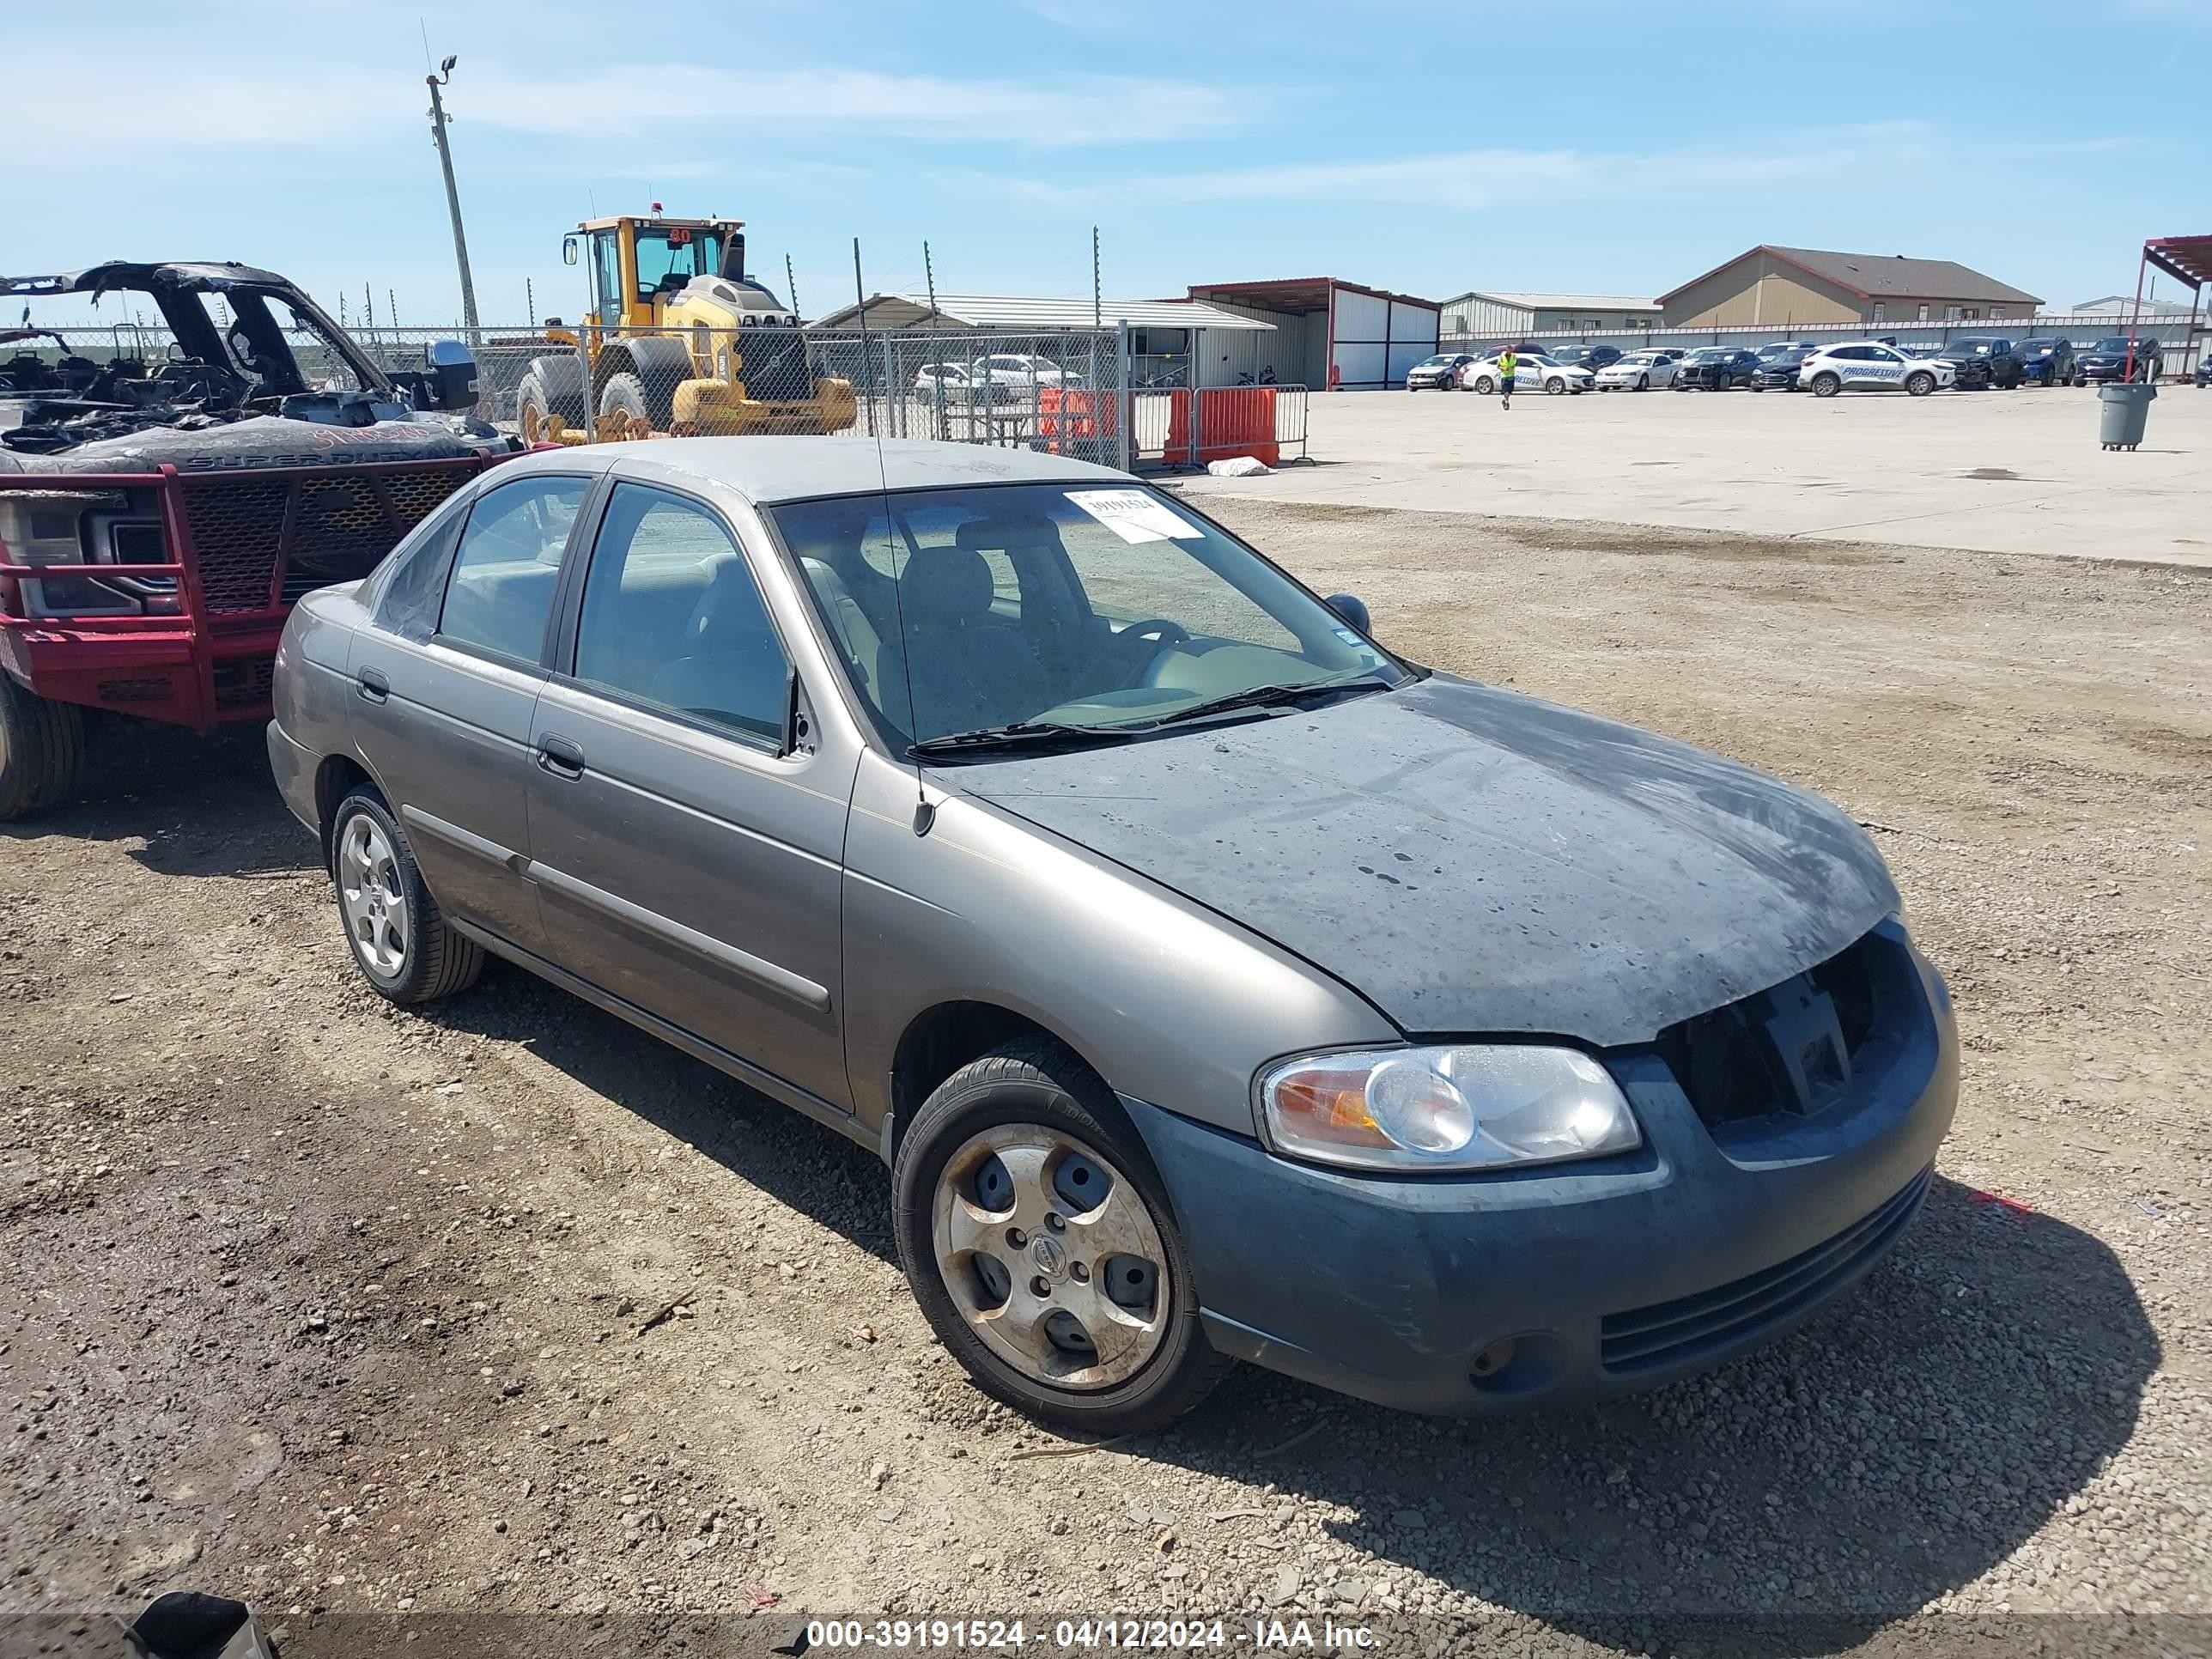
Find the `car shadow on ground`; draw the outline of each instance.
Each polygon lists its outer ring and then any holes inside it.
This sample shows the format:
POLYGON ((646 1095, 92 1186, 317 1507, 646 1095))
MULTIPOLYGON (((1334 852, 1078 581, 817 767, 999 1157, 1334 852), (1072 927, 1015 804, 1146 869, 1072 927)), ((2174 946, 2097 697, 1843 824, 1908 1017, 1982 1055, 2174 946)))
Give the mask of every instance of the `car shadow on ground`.
MULTIPOLYGON (((1847 1649, 1989 1571, 2060 1510, 2127 1442, 2161 1348, 2124 1268, 2104 1243, 2050 1217, 2012 1210, 1939 1176, 1917 1224, 1862 1287, 1800 1333, 1706 1376, 1601 1407, 1498 1419, 1428 1420, 1379 1410, 1245 1367, 1188 1424, 1146 1449, 1157 1458, 1276 1487, 1337 1508, 1328 1530, 1388 1561, 1432 1575, 1488 1603, 1633 1652, 1698 1651, 1776 1658, 1847 1649)), ((1329 1600, 1329 1582, 1307 1577, 1296 1603, 1329 1600)))
POLYGON ((29 841, 55 836, 100 842, 144 839, 130 856, 157 873, 191 877, 264 878, 313 870, 317 860, 313 838, 290 816, 270 777, 261 725, 250 722, 222 728, 205 739, 181 727, 111 718, 95 720, 88 732, 91 765, 79 799, 16 823, 0 825, 0 840, 29 841))

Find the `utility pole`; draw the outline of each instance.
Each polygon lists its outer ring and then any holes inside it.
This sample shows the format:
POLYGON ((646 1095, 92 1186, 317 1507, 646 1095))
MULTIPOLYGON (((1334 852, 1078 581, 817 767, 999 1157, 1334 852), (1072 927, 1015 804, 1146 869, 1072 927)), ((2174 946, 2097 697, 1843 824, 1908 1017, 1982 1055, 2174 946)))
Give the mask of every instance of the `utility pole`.
POLYGON ((449 210, 459 277, 465 325, 473 336, 479 324, 459 204, 447 131, 448 118, 442 107, 441 86, 448 82, 458 58, 450 55, 441 64, 439 71, 425 76, 430 94, 434 137, 439 153, 449 210))
POLYGON ((933 267, 929 244, 926 239, 923 244, 926 283, 929 304, 929 320, 933 323, 936 320, 937 313, 933 277, 933 267))
POLYGON ((1092 227, 1092 248, 1094 302, 1094 328, 1103 327, 1101 289, 1100 241, 1098 227, 1092 227))

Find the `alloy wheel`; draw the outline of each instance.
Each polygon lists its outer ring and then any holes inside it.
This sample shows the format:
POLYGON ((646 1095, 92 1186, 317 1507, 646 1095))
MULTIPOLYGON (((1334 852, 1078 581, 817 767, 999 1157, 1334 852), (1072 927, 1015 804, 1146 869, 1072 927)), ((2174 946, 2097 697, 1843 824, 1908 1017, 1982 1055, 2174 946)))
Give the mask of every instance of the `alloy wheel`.
POLYGON ((382 828, 368 814, 356 812, 346 821, 340 833, 336 861, 339 900, 349 940, 366 968, 383 979, 396 979, 405 969, 412 928, 393 849, 382 828))

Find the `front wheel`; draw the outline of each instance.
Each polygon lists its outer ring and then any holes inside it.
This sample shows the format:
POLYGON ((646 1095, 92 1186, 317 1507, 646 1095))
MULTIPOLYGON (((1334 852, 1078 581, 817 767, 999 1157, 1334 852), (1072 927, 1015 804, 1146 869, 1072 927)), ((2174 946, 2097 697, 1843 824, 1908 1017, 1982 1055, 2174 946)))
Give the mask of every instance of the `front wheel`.
POLYGON ((1565 378, 1554 376, 1545 380, 1544 388, 1547 395, 1562 395, 1568 390, 1565 378))
POLYGON ((40 696, 20 687, 4 671, 0 671, 0 823, 72 802, 82 791, 86 763, 86 747, 82 710, 78 706, 40 696))
POLYGON ((1635 389, 1639 392, 1649 391, 1650 385, 1649 374, 1640 374, 1636 383, 1635 389))
POLYGON ((380 795, 364 787, 344 797, 333 817, 331 863, 342 921, 357 967, 374 989, 394 1003, 407 1005, 428 1001, 464 990, 480 976, 484 961, 483 948, 453 930, 422 878, 405 836, 380 795))
POLYGON ((931 1094, 901 1143, 894 1170, 894 1237, 901 1266, 925 1316, 946 1348, 985 1392, 1036 1419, 1087 1435, 1122 1436, 1160 1427, 1195 1407, 1234 1363, 1210 1347, 1200 1326, 1192 1272, 1171 1209, 1146 1149, 1111 1093, 1070 1051, 1047 1039, 1013 1042, 959 1069, 931 1094))
POLYGON ((1923 398, 1933 392, 1936 388, 1936 378, 1923 371, 1909 375, 1905 382, 1905 389, 1909 396, 1915 398, 1923 398))

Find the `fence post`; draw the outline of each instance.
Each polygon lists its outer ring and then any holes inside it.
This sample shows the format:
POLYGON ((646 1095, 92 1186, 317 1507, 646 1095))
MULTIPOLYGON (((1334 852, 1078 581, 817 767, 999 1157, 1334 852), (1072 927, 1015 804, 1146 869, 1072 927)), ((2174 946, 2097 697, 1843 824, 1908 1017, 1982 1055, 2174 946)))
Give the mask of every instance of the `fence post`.
POLYGON ((586 443, 597 442, 596 415, 591 393, 591 372, 587 325, 579 323, 576 334, 580 393, 583 407, 583 425, 586 443))
POLYGON ((1115 402, 1117 410, 1116 429, 1116 465, 1125 472, 1132 471, 1133 457, 1133 392, 1131 384, 1131 329, 1125 317, 1117 322, 1116 340, 1115 402))

